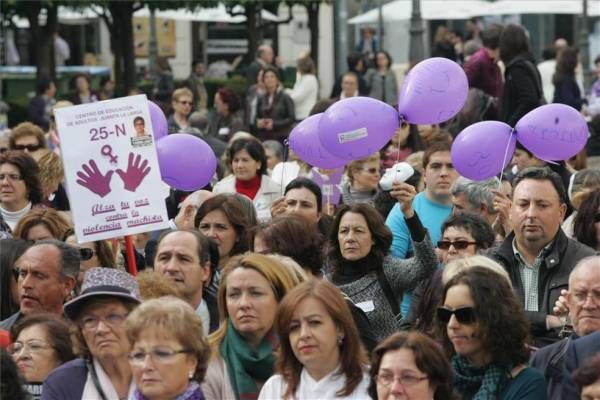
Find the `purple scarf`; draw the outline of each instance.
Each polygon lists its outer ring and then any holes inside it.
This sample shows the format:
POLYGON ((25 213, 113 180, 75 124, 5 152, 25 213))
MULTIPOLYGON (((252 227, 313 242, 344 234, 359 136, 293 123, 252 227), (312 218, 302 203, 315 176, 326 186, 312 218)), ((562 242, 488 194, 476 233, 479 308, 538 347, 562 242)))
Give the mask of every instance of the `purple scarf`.
MULTIPOLYGON (((201 389, 199 384, 195 381, 191 381, 186 390, 175 399, 178 400, 205 400, 201 389)), ((143 394, 136 387, 134 395, 135 400, 146 400, 143 394)))

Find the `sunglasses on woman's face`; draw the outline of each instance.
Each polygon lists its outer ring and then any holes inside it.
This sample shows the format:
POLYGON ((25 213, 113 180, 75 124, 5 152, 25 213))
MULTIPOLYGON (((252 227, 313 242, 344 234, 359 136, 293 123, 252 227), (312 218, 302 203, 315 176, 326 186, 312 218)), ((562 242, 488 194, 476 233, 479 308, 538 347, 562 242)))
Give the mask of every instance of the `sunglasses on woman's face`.
POLYGON ((462 250, 466 249, 469 245, 477 245, 477 242, 472 242, 465 240, 460 240, 452 241, 446 240, 442 240, 437 242, 437 247, 442 250, 447 250, 452 246, 457 250, 462 250))
POLYGON ((462 324, 471 324, 475 322, 475 309, 472 307, 466 307, 460 308, 453 310, 443 307, 438 307, 437 312, 437 317, 440 322, 447 324, 450 320, 453 314, 455 316, 457 321, 462 324))
POLYGON ((93 257, 95 253, 94 250, 87 248, 79 248, 79 251, 81 260, 85 261, 89 260, 93 257))
POLYGON ((33 152, 38 150, 42 148, 42 146, 40 145, 34 145, 32 144, 20 145, 17 144, 13 146, 13 149, 16 150, 22 151, 26 150, 29 152, 33 152))

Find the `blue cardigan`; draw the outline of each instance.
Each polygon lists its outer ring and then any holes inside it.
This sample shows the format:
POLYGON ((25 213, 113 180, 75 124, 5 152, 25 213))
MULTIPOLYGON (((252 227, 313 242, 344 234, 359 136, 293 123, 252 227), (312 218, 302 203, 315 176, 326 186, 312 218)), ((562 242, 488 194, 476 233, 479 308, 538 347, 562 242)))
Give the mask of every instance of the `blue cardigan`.
POLYGON ((44 381, 41 400, 53 400, 76 399, 81 399, 87 379, 88 371, 85 359, 75 359, 64 364, 52 371, 44 381))

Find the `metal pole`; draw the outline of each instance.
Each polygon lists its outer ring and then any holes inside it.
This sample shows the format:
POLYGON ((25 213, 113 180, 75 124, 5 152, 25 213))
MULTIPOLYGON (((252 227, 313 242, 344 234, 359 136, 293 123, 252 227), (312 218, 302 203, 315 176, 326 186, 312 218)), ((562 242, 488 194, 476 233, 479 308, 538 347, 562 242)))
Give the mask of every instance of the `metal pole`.
POLYGON ((384 39, 383 10, 382 12, 383 4, 383 0, 378 0, 378 30, 379 48, 377 49, 373 49, 373 51, 380 50, 384 50, 385 46, 384 45, 384 39))
POLYGON ((421 15, 420 0, 412 0, 412 5, 411 20, 409 32, 410 32, 410 39, 409 62, 412 63, 416 63, 424 59, 425 52, 424 51, 424 36, 423 21, 421 15))
POLYGON ((581 51, 580 53, 581 57, 581 61, 583 72, 583 81, 584 91, 588 89, 591 85, 592 81, 592 72, 590 69, 589 46, 588 16, 588 0, 583 0, 583 11, 580 22, 581 27, 580 31, 579 44, 581 51))
POLYGON ((156 22, 155 11, 152 7, 150 10, 149 26, 150 28, 150 35, 148 47, 148 58, 150 77, 153 82, 156 80, 157 76, 156 62, 158 54, 157 43, 156 26, 156 22))

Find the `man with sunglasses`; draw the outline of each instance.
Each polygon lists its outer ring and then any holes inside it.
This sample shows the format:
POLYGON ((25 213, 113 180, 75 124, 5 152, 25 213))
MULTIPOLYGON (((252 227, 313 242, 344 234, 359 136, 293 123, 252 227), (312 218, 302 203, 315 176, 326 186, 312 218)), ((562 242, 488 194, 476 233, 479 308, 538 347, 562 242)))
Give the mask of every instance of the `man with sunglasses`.
POLYGON ((596 254, 594 250, 566 236, 560 227, 567 209, 567 198, 565 189, 560 176, 548 168, 531 167, 519 172, 515 178, 510 217, 513 227, 513 233, 506 237, 502 244, 490 252, 490 256, 503 265, 509 274, 513 285, 524 305, 524 309, 531 326, 531 335, 536 346, 540 347, 556 342, 563 324, 561 319, 552 314, 552 309, 562 290, 567 288, 569 274, 580 259, 596 254))
MULTIPOLYGON (((571 334, 558 342, 540 349, 536 352, 530 361, 530 365, 538 369, 543 373, 547 383, 548 393, 548 400, 567 398, 575 398, 570 396, 564 396, 562 390, 569 385, 563 383, 563 377, 568 378, 564 373, 566 352, 573 341, 587 335, 600 331, 600 256, 591 256, 583 259, 578 263, 569 276, 569 290, 565 297, 573 330, 571 334)), ((599 348, 590 354, 595 353, 599 348)))
POLYGON ((58 315, 63 315, 63 303, 70 297, 75 286, 79 271, 80 259, 79 252, 73 247, 62 242, 53 239, 38 241, 31 245, 15 263, 15 276, 17 280, 20 303, 20 310, 0 323, 0 329, 9 330, 13 324, 24 316, 37 312, 46 312, 58 315))

